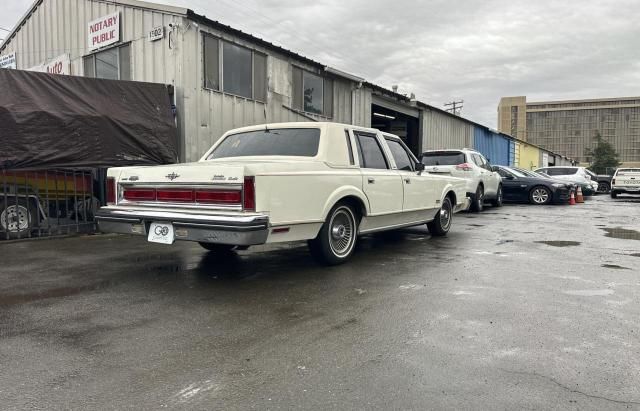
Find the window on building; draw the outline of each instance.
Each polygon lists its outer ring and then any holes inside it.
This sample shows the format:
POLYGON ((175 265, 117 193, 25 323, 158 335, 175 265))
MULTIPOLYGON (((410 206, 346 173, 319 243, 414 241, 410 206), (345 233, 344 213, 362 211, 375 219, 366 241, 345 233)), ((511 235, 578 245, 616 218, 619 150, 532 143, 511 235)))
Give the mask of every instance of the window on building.
POLYGON ((203 35, 203 57, 204 87, 210 89, 260 101, 266 101, 267 82, 266 77, 266 55, 238 45, 218 39, 209 35, 203 35))
POLYGON ((293 94, 292 98, 293 108, 299 110, 328 117, 332 117, 333 111, 333 81, 331 80, 301 69, 297 67, 293 67, 293 94))
POLYGON ((96 78, 118 80, 131 80, 130 47, 129 43, 121 46, 107 49, 84 57, 83 66, 84 64, 84 76, 96 78))

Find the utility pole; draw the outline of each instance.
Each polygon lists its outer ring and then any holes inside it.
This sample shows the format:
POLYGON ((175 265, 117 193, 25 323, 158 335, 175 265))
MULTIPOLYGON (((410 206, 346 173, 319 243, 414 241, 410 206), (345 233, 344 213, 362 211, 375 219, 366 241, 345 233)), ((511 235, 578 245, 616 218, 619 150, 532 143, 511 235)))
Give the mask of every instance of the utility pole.
POLYGON ((453 101, 449 103, 445 103, 444 106, 446 107, 445 110, 455 115, 460 115, 463 107, 464 100, 460 100, 458 101, 453 101))

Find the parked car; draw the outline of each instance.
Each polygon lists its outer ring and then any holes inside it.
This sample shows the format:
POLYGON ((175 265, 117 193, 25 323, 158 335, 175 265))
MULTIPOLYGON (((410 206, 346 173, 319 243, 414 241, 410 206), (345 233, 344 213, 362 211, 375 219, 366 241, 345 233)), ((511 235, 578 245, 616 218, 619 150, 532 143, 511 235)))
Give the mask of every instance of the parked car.
POLYGON ((611 191, 610 196, 615 199, 620 194, 633 194, 640 195, 640 168, 620 168, 615 171, 612 180, 611 191))
POLYGON ((536 169, 535 171, 544 173, 555 179, 572 182, 580 186, 584 195, 588 196, 596 194, 598 189, 598 182, 591 177, 592 173, 584 167, 572 166, 552 166, 536 169))
POLYGON ((482 211, 485 201, 490 201, 492 205, 500 207, 502 203, 502 179, 496 170, 482 154, 474 150, 464 148, 460 150, 432 150, 424 152, 420 157, 421 161, 425 166, 425 170, 432 174, 465 178, 467 185, 467 195, 471 200, 470 209, 475 212, 482 211))
POLYGON ((503 195, 504 201, 523 202, 528 202, 535 205, 544 205, 552 203, 566 203, 569 199, 571 191, 571 183, 559 182, 540 176, 533 176, 511 167, 501 166, 497 166, 498 172, 502 178, 503 195))
POLYGON ((509 167, 531 177, 544 178, 548 180, 552 180, 553 182, 566 184, 570 191, 577 191, 577 184, 565 180, 555 179, 550 176, 546 174, 541 172, 537 172, 518 167, 509 167))
POLYGON ((423 167, 399 137, 373 129, 340 124, 303 122, 259 125, 232 130, 224 134, 198 162, 163 166, 110 168, 107 179, 108 205, 100 209, 96 217, 101 231, 145 235, 150 242, 171 244, 176 240, 197 241, 207 250, 220 251, 266 243, 307 240, 311 253, 326 264, 340 264, 352 256, 358 235, 425 224, 433 236, 445 236, 451 227, 453 214, 467 207, 466 182, 460 179, 423 173, 423 167))

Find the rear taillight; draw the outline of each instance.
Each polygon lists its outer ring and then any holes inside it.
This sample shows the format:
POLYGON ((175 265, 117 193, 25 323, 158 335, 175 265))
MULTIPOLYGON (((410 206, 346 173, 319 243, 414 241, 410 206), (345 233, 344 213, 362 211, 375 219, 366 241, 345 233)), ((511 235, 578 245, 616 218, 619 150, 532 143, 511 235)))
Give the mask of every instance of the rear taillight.
POLYGON ((615 184, 615 180, 616 181, 614 177, 612 180, 612 184, 615 184))
POLYGON ((116 203, 116 185, 115 178, 111 177, 107 177, 106 182, 106 201, 107 205, 112 205, 116 203))
POLYGON ((246 211, 255 211, 256 207, 255 198, 255 181, 253 176, 244 178, 244 186, 243 209, 246 211))
POLYGON ((455 167, 457 170, 468 171, 472 171, 473 169, 470 163, 463 163, 455 166, 455 167))
POLYGON ((194 190, 174 189, 158 189, 156 193, 156 201, 179 202, 194 202, 194 190))
POLYGON ((123 198, 128 201, 155 201, 156 197, 156 193, 154 189, 132 188, 125 188, 123 192, 123 198))
POLYGON ((241 191, 229 191, 207 190, 195 191, 195 201, 198 203, 206 203, 229 204, 241 204, 241 191))

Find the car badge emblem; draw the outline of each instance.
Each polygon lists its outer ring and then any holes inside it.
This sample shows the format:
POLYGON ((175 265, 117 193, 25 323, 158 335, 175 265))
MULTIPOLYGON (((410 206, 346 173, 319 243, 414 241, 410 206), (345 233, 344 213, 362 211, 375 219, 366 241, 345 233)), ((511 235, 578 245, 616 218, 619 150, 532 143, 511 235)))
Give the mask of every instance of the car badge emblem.
POLYGON ((130 176, 129 179, 129 181, 138 181, 139 179, 139 177, 137 176, 130 176))
POLYGON ((165 176, 168 179, 172 181, 179 177, 179 174, 177 174, 174 172, 171 173, 165 176))

